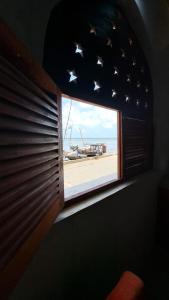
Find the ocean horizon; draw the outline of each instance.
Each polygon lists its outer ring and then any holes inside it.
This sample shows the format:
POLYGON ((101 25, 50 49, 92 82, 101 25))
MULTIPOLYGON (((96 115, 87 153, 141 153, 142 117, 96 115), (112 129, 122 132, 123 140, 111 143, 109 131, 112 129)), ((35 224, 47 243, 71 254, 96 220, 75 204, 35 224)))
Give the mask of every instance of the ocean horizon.
POLYGON ((65 138, 63 141, 63 147, 64 151, 70 151, 70 147, 73 146, 77 146, 82 147, 86 145, 92 144, 101 143, 105 144, 107 148, 107 153, 110 153, 117 154, 117 139, 116 137, 114 138, 86 138, 82 140, 82 138, 65 138))

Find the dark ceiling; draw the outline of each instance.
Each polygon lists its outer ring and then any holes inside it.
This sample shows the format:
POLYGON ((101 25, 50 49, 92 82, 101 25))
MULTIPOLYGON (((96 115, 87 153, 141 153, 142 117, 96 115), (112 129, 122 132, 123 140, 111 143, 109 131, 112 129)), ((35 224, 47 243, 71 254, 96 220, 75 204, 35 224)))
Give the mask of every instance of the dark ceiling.
POLYGON ((67 95, 118 109, 131 115, 139 115, 144 116, 152 111, 152 93, 150 73, 148 67, 144 54, 128 22, 123 14, 113 3, 113 1, 104 1, 98 0, 91 1, 63 0, 53 10, 48 26, 45 44, 44 67, 60 88, 63 93, 67 95), (82 52, 76 52, 77 48, 82 52), (95 89, 96 85, 100 88, 95 89), (100 58, 100 63, 97 62, 100 58))

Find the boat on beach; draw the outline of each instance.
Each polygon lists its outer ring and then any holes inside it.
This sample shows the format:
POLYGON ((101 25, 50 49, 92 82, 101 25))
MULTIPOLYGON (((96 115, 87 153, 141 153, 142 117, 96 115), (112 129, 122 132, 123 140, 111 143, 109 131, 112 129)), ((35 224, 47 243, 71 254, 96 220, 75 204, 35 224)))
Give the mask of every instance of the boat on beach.
POLYGON ((80 145, 72 145, 72 136, 73 122, 70 126, 70 120, 72 104, 72 100, 71 99, 69 108, 68 117, 66 122, 66 126, 65 128, 63 141, 63 143, 65 139, 69 130, 70 130, 69 135, 69 146, 71 151, 63 151, 64 153, 64 160, 74 160, 82 158, 98 156, 102 155, 107 152, 107 147, 105 144, 101 143, 89 144, 85 143, 85 140, 82 134, 82 131, 80 127, 79 129, 80 135, 83 146, 81 147, 78 146, 80 145))
POLYGON ((106 153, 106 145, 101 143, 98 143, 94 144, 90 144, 83 147, 77 149, 78 153, 80 154, 84 154, 89 157, 91 156, 102 155, 104 153, 106 153))
POLYGON ((86 145, 82 147, 77 146, 79 145, 69 147, 73 150, 69 152, 65 152, 64 155, 65 159, 73 160, 78 159, 89 157, 104 155, 102 154, 106 153, 106 145, 101 143, 96 143, 98 144, 92 144, 86 145))

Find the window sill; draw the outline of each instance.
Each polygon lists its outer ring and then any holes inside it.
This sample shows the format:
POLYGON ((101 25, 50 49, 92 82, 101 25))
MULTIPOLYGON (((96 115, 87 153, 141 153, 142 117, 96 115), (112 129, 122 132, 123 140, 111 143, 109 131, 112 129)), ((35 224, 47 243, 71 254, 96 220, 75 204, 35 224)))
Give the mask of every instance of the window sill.
POLYGON ((107 190, 111 188, 113 188, 118 185, 122 183, 122 181, 121 179, 117 179, 115 180, 109 181, 105 183, 95 186, 96 187, 86 189, 86 191, 85 192, 81 192, 76 194, 72 197, 69 197, 65 198, 64 207, 66 208, 72 205, 90 198, 93 196, 96 196, 94 195, 99 194, 103 191, 107 190))
POLYGON ((90 196, 86 199, 81 202, 76 203, 71 205, 71 206, 65 208, 60 214, 56 220, 55 223, 59 222, 77 213, 82 210, 83 210, 104 200, 110 198, 115 194, 134 184, 137 180, 137 178, 134 179, 127 182, 121 183, 120 184, 113 187, 105 190, 92 196, 90 196))

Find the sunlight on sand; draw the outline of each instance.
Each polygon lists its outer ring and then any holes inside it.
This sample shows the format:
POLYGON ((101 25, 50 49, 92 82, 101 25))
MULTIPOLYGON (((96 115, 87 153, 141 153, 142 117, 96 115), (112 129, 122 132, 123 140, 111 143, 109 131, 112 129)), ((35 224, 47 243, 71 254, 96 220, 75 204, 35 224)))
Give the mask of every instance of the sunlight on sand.
POLYGON ((88 158, 83 160, 70 161, 64 163, 64 179, 65 193, 65 197, 68 197, 80 192, 84 192, 88 189, 92 188, 109 181, 118 179, 118 155, 104 155, 106 156, 88 158))

